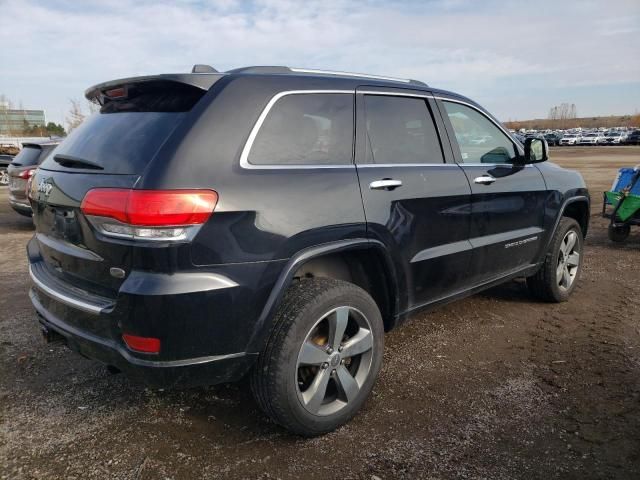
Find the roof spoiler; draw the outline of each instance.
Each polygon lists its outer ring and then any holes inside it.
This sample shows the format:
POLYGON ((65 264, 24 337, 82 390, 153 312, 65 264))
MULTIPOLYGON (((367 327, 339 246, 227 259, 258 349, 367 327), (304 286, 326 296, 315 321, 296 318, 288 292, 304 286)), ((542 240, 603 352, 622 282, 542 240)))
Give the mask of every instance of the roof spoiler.
MULTIPOLYGON (((173 82, 191 86, 207 91, 215 82, 221 78, 225 74, 210 74, 215 72, 214 68, 208 67, 213 71, 182 74, 165 74, 124 78, 101 83, 88 88, 85 92, 85 98, 90 101, 97 103, 101 103, 105 91, 129 85, 153 82, 173 82), (210 73, 207 75, 200 75, 197 73, 210 73)), ((194 70, 201 65, 195 65, 194 70)))

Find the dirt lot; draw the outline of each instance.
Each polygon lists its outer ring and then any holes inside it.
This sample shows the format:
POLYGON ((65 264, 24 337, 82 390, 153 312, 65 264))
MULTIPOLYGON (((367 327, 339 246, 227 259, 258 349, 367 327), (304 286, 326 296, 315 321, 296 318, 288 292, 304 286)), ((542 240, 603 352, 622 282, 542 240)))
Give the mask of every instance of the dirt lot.
POLYGON ((245 385, 222 386, 182 391, 153 391, 129 382, 123 375, 110 375, 103 366, 82 358, 58 344, 44 345, 27 296, 29 284, 23 247, 33 231, 29 221, 11 212, 6 203, 6 189, 0 192, 0 358, 0 478, 125 478, 129 479, 254 478, 301 478, 316 479, 480 478, 497 479, 530 478, 640 478, 640 230, 635 229, 626 245, 612 245, 606 238, 606 223, 598 217, 600 192, 609 187, 618 167, 640 163, 640 147, 553 149, 552 158, 559 163, 582 171, 591 189, 594 202, 583 275, 571 302, 558 305, 531 302, 523 282, 513 282, 416 318, 387 336, 384 367, 372 397, 352 423, 324 437, 306 440, 290 436, 258 412, 245 385))

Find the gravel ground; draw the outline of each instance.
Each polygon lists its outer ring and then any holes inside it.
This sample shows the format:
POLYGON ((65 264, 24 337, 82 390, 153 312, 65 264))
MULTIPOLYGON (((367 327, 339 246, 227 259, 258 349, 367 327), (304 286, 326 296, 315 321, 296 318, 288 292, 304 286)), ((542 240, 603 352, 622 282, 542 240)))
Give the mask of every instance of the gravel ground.
POLYGON ((601 190, 608 188, 619 166, 640 164, 640 147, 552 149, 554 161, 582 171, 593 193, 592 227, 586 242, 586 256, 582 278, 570 302, 558 305, 532 302, 523 283, 516 281, 428 313, 419 314, 387 336, 383 369, 370 400, 353 422, 331 434, 309 440, 293 437, 268 421, 255 407, 245 384, 176 391, 154 391, 107 372, 105 367, 72 353, 60 344, 44 344, 26 293, 29 284, 23 247, 33 232, 29 221, 8 209, 6 189, 0 189, 0 298, 0 478, 137 479, 246 478, 366 479, 443 478, 534 479, 640 478, 640 229, 635 229, 625 245, 612 245, 606 238, 606 222, 598 217, 601 190))

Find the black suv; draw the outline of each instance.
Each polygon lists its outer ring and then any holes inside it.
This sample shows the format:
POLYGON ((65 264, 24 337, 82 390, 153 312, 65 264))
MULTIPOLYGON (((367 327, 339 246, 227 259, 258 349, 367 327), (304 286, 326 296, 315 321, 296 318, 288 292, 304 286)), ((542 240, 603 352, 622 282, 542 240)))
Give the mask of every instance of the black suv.
POLYGON ((29 293, 46 336, 62 335, 70 348, 158 387, 210 384, 239 380, 249 374, 256 401, 272 419, 296 433, 315 436, 347 422, 365 402, 381 366, 384 334, 414 312, 460 298, 517 277, 526 277, 533 293, 546 301, 565 301, 575 287, 581 266, 583 238, 588 228, 589 196, 581 175, 547 162, 546 142, 537 138, 517 143, 496 119, 470 99, 410 80, 279 67, 248 67, 221 73, 199 66, 194 73, 128 78, 93 86, 85 96, 102 106, 52 152, 35 173, 29 193, 37 233, 28 245, 29 269, 35 287, 29 293))
POLYGON ((625 144, 630 145, 636 145, 640 144, 640 130, 634 130, 627 136, 624 142, 625 144))

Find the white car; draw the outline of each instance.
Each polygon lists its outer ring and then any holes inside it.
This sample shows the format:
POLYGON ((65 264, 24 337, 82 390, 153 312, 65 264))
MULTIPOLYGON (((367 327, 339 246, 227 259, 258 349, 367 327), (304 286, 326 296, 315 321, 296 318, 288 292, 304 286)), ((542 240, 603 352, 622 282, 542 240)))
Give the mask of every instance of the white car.
POLYGON ((559 144, 560 146, 573 145, 577 145, 580 140, 580 136, 577 134, 565 134, 560 140, 559 144))
POLYGON ((581 145, 598 145, 603 137, 604 138, 603 134, 598 132, 594 132, 590 133, 584 134, 580 137, 578 144, 581 145))
POLYGON ((626 138, 626 134, 622 132, 616 131, 614 132, 610 132, 606 133, 604 137, 601 138, 600 144, 603 145, 622 144, 626 138))

